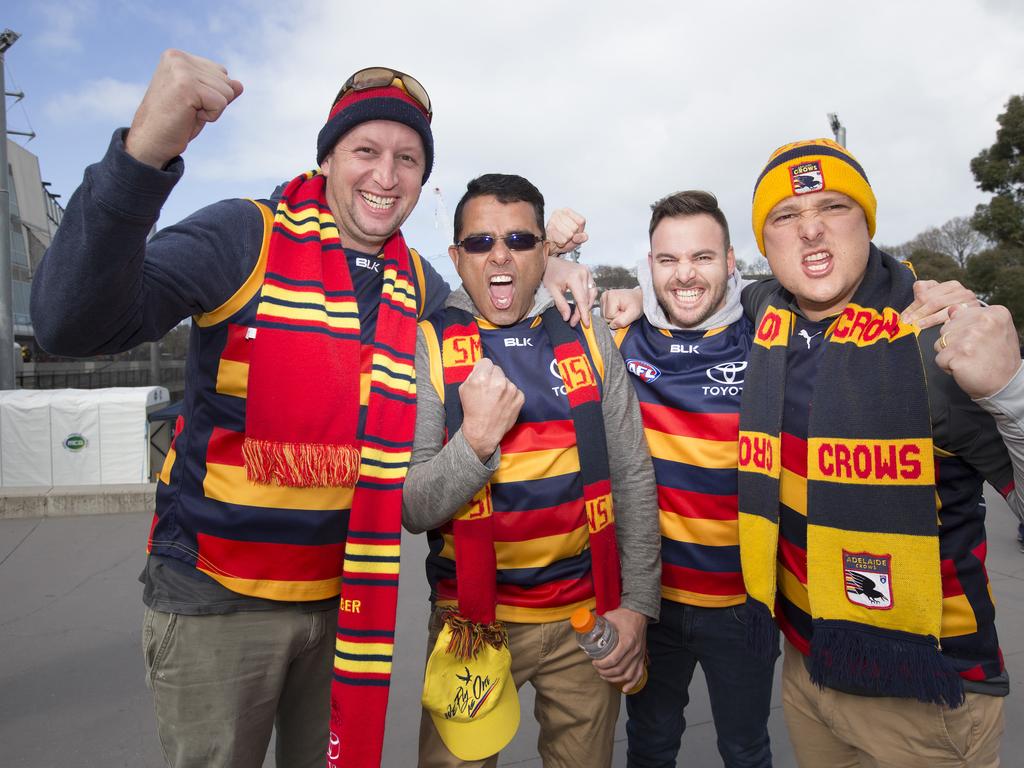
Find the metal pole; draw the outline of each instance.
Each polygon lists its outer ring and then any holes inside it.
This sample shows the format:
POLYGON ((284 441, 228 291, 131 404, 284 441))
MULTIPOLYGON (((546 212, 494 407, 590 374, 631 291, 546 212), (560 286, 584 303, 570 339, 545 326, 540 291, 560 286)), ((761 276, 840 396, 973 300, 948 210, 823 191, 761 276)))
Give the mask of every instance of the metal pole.
MULTIPOLYGON (((7 151, 6 104, 6 92, 0 104, 0 390, 10 390, 15 388, 15 377, 12 280, 11 263, 11 230, 9 177, 7 151)), ((5 83, 4 72, 4 56, 6 51, 20 36, 8 28, 0 34, 0 84, 5 83)))
MULTIPOLYGON (((159 386, 161 375, 161 341, 157 340, 149 343, 149 361, 150 383, 153 386, 159 386)), ((156 233, 156 225, 154 224, 147 236, 147 243, 156 233)))
POLYGON ((846 147, 846 128, 840 121, 836 113, 828 113, 827 115, 830 127, 833 133, 836 142, 842 146, 846 147))
POLYGON ((150 385, 155 386, 160 386, 161 352, 161 345, 159 341, 149 342, 149 369, 150 385))

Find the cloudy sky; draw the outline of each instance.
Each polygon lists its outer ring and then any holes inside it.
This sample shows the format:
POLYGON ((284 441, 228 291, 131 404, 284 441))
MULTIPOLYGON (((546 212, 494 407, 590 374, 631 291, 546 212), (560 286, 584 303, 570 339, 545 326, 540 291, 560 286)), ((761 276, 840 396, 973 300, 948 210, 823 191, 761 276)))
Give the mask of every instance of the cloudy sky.
POLYGON ((435 106, 436 169, 405 229, 406 237, 448 275, 449 215, 469 178, 490 171, 522 173, 540 186, 550 209, 567 204, 585 213, 592 241, 583 251, 586 262, 631 265, 645 252, 649 203, 677 189, 704 188, 716 193, 731 221, 738 257, 752 260, 757 254, 749 223, 751 185, 773 148, 788 141, 830 135, 826 113, 837 112, 848 129, 848 145, 865 167, 879 200, 878 243, 898 243, 953 216, 966 215, 987 198, 975 188, 968 161, 995 138, 996 118, 1010 95, 1024 92, 1024 5, 1014 0, 810 2, 687 2, 514 0, 266 3, 133 0, 12 0, 0 20, 23 36, 6 54, 7 90, 23 89, 26 99, 8 108, 8 128, 38 133, 26 146, 40 157, 43 176, 66 201, 87 165, 101 157, 114 127, 128 124, 162 49, 173 46, 220 61, 245 87, 245 94, 186 151, 186 176, 163 211, 160 226, 171 224, 202 205, 229 196, 262 196, 315 161, 315 140, 337 88, 352 71, 367 65, 387 65, 412 73, 426 85, 435 106))

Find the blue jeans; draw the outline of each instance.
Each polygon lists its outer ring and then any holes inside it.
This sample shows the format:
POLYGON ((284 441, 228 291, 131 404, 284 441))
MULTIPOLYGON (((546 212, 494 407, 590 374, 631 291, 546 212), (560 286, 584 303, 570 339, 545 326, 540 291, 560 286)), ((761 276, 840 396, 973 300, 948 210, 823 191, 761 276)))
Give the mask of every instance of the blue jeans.
POLYGON ((762 768, 771 766, 771 754, 767 724, 769 715, 774 663, 767 664, 751 655, 746 647, 745 607, 703 608, 662 600, 660 622, 648 627, 649 680, 642 690, 626 697, 628 750, 627 765, 631 768, 674 768, 685 726, 684 710, 689 700, 688 690, 696 663, 700 663, 707 682, 719 752, 726 768, 762 768))

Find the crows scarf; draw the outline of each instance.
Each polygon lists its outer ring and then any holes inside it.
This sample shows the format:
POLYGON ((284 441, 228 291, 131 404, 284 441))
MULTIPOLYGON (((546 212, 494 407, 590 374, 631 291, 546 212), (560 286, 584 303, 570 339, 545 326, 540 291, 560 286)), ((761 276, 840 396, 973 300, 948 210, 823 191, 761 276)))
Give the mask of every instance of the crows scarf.
POLYGON ((400 233, 393 234, 384 245, 382 256, 383 282, 372 349, 361 348, 359 312, 338 230, 324 197, 325 177, 310 171, 289 183, 277 208, 259 305, 249 374, 244 454, 249 478, 254 482, 306 487, 354 486, 345 547, 331 702, 329 766, 379 767, 390 680, 397 600, 402 487, 410 458, 415 420, 415 373, 416 303, 408 249, 400 233), (361 440, 359 434, 361 369, 370 376, 365 423, 361 440))
MULTIPOLYGON (((812 397, 807 439, 807 590, 813 627, 809 674, 818 685, 881 695, 905 697, 957 706, 963 699, 961 680, 939 650, 942 598, 933 452, 927 390, 916 326, 901 323, 898 311, 911 302, 913 273, 871 245, 866 274, 853 299, 829 327, 812 397)), ((775 604, 781 464, 780 440, 787 369, 787 346, 793 333, 792 296, 780 288, 762 304, 743 395, 740 425, 739 518, 742 568, 748 594, 750 643, 754 651, 767 658, 774 636, 771 615, 775 604)))
MULTIPOLYGON (((591 555, 591 570, 598 614, 618 607, 621 595, 621 578, 615 531, 605 431, 596 376, 577 336, 552 306, 542 314, 542 323, 554 348, 555 358, 566 389, 577 440, 591 555)), ((489 482, 457 514, 453 520, 458 606, 463 622, 455 615, 448 622, 454 633, 461 633, 462 647, 471 649, 500 632, 500 626, 495 620, 496 588, 496 557, 493 538, 491 492, 489 482)), ((453 435, 460 428, 463 416, 458 390, 483 354, 478 325, 470 313, 450 306, 446 312, 442 357, 443 361, 447 435, 453 435)))

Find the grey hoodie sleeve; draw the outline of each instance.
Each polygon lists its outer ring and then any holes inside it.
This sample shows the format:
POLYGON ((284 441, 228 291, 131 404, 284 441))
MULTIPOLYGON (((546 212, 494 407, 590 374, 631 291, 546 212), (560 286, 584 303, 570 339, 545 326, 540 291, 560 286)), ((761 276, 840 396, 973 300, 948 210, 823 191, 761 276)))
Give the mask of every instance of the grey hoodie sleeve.
POLYGON ((597 342, 604 364, 604 388, 602 406, 608 446, 609 462, 616 523, 616 532, 623 584, 622 605, 654 619, 659 618, 660 604, 661 551, 655 477, 634 388, 630 381, 621 356, 606 325, 595 315, 592 321, 597 342))
POLYGON ((486 464, 482 464, 459 430, 447 444, 443 444, 445 421, 444 406, 430 379, 429 355, 422 329, 418 329, 416 356, 417 396, 416 426, 411 463, 403 489, 403 524, 409 532, 417 533, 436 528, 444 524, 489 481, 500 462, 500 449, 496 450, 486 464))
POLYGON ((1011 510, 1021 522, 1024 522, 1024 363, 1008 383, 997 393, 974 401, 993 416, 1013 466, 1014 488, 1006 498, 1011 510))

